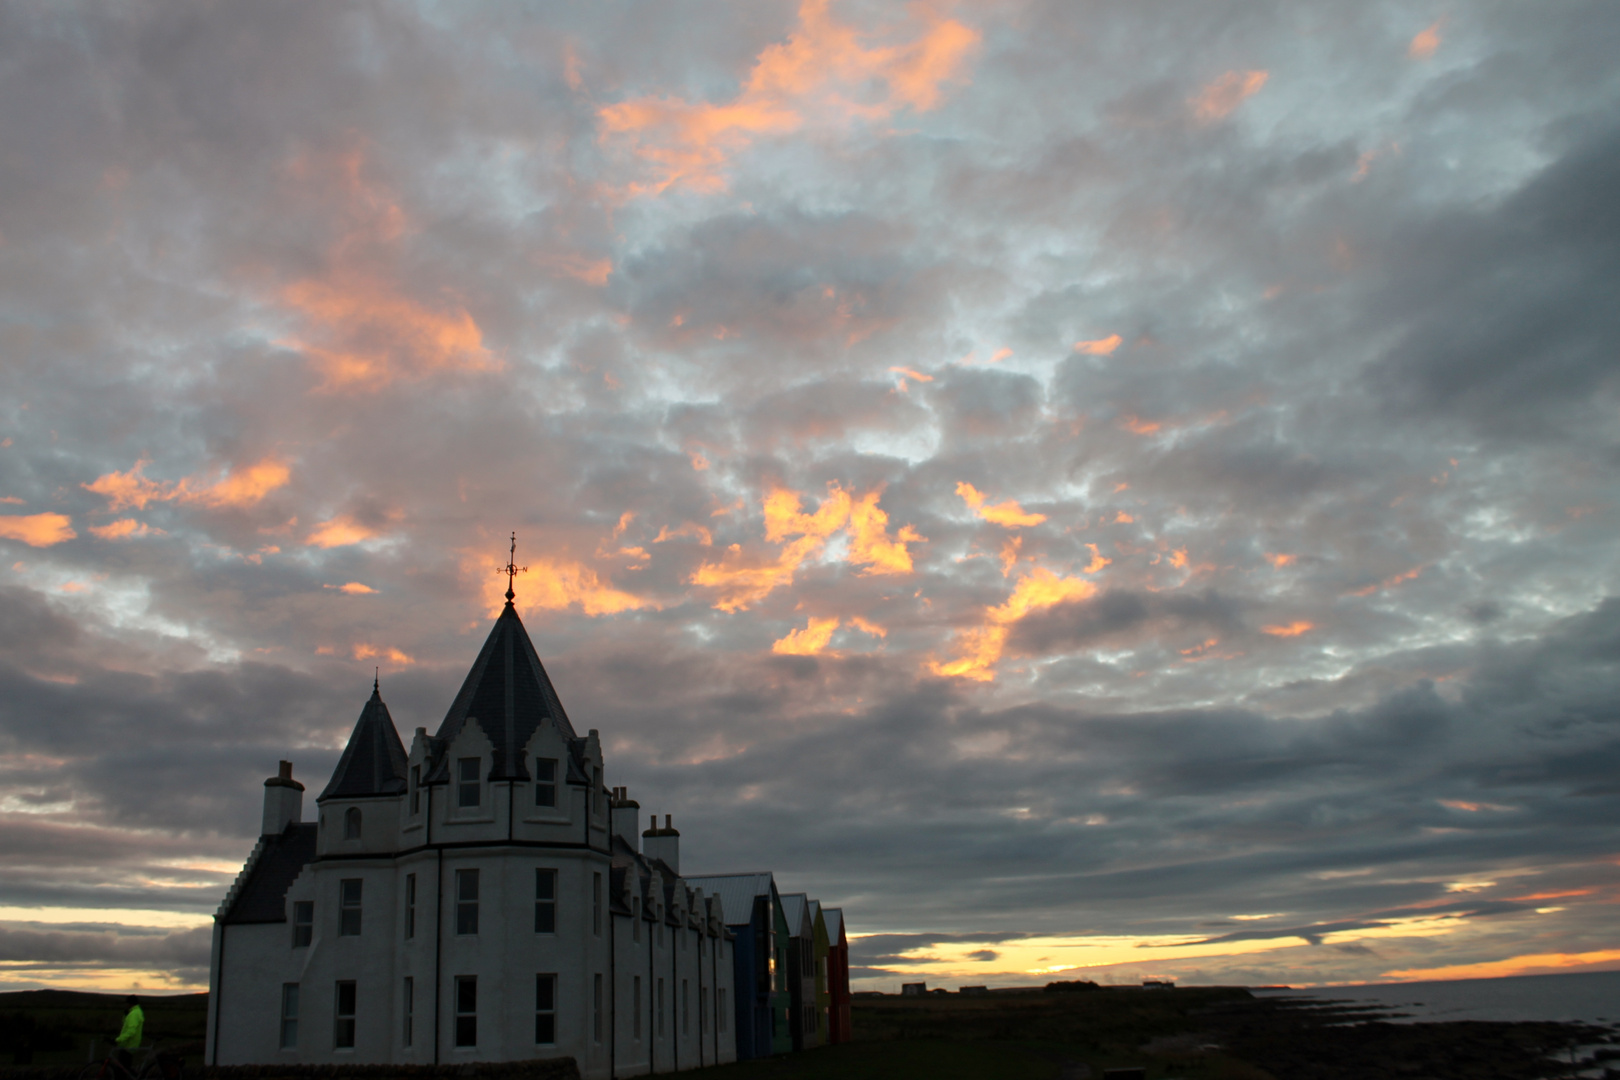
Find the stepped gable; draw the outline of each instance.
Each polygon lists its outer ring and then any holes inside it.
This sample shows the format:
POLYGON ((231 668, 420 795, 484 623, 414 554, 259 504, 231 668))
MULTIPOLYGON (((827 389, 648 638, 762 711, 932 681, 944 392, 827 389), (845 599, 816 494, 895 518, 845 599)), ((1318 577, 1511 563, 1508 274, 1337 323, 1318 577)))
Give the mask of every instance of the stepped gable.
POLYGON ((316 854, 317 824, 295 822, 288 825, 282 834, 264 837, 258 856, 222 918, 228 924, 286 922, 285 900, 288 889, 316 854))
POLYGON ((378 685, 374 682, 373 694, 364 707, 330 781, 316 802, 323 802, 332 798, 350 798, 402 794, 405 790, 408 758, 386 705, 382 701, 378 685))
MULTIPOLYGON (((570 759, 578 758, 585 744, 575 732, 510 598, 490 633, 435 737, 444 746, 470 722, 476 723, 495 748, 490 781, 530 779, 523 753, 534 733, 544 722, 555 725, 570 745, 570 759)), ((448 781, 448 763, 442 758, 428 779, 432 783, 448 781)), ((569 761, 568 779, 582 782, 585 778, 575 759, 569 761)))

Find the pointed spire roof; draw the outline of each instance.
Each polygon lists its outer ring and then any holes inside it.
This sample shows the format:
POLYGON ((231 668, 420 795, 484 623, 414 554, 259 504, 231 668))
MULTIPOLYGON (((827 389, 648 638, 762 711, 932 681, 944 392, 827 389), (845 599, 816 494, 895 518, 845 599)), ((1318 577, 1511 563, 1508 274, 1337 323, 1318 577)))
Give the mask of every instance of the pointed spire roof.
POLYGON ((378 683, 375 678, 373 693, 364 706, 330 782, 317 800, 399 794, 406 790, 407 756, 389 712, 381 697, 378 683))
POLYGON ((529 779, 522 756, 535 731, 544 723, 554 724, 565 739, 578 740, 576 734, 512 602, 509 598, 434 738, 452 740, 468 722, 476 723, 495 748, 491 779, 529 779))

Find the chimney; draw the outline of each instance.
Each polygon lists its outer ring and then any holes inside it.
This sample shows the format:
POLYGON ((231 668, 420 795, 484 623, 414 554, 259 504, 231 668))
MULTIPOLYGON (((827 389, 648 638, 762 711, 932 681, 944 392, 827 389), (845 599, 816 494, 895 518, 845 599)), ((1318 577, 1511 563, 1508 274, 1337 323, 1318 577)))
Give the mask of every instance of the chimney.
POLYGON ((293 779, 291 761, 279 761, 278 775, 264 781, 265 790, 262 835, 280 835, 288 824, 300 822, 304 785, 293 779))
POLYGON ((610 804, 611 824, 612 833, 622 838, 634 850, 639 850, 639 803, 628 798, 627 787, 614 788, 614 796, 610 804))
POLYGON ((651 827, 642 834, 643 838, 642 852, 649 857, 659 859, 668 865, 676 874, 680 874, 679 855, 679 832, 673 828, 672 815, 666 815, 664 828, 660 829, 656 827, 656 815, 653 815, 650 823, 651 827))

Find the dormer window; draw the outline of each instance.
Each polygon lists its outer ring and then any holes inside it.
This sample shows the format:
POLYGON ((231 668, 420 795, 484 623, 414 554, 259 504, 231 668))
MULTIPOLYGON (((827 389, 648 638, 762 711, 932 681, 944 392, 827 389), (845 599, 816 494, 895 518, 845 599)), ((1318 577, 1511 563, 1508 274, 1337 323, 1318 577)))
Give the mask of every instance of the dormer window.
POLYGON ((536 807, 554 808, 557 804, 557 760, 548 758, 535 758, 535 778, 534 801, 536 807))
POLYGON ((462 808, 475 808, 481 805, 481 787, 479 771, 480 758, 463 758, 458 761, 458 806, 462 808))
POLYGON ((362 818, 361 811, 356 807, 351 807, 346 810, 344 818, 344 831, 343 835, 345 840, 360 840, 362 832, 362 818))

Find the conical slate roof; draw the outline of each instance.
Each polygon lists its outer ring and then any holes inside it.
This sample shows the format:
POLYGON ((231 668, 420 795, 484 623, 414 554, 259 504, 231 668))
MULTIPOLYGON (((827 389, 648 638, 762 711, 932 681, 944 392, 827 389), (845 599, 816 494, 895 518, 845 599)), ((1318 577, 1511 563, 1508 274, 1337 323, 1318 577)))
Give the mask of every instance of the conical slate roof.
POLYGON ((452 740, 468 722, 476 722, 495 749, 490 780, 530 779, 522 754, 536 730, 544 723, 554 724, 566 740, 578 738, 510 599, 498 619, 435 736, 436 740, 452 740))
POLYGON ((399 794, 406 790, 407 756, 386 705, 382 701, 379 688, 374 684, 373 694, 364 707, 329 783, 317 800, 399 794))

